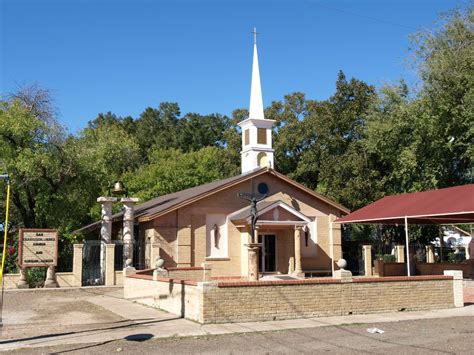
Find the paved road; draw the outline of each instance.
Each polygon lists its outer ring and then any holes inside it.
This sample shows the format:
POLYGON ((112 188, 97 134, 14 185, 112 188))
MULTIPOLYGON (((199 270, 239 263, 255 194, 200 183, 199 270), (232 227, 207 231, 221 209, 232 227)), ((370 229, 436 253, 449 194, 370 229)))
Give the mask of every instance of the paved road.
POLYGON ((154 354, 216 353, 221 354, 250 353, 255 354, 282 353, 316 353, 329 352, 339 354, 373 353, 396 354, 431 354, 435 353, 446 354, 472 354, 474 350, 474 317, 458 317, 454 318, 406 321, 372 324, 358 324, 297 329, 269 332, 180 338, 152 339, 147 340, 147 333, 137 333, 128 340, 109 341, 90 344, 74 344, 43 348, 17 350, 13 353, 29 353, 33 354, 56 353, 81 354, 88 353, 95 354, 114 353, 137 354, 135 353, 154 354), (374 326, 384 330, 385 334, 369 334, 366 328, 374 326))
POLYGON ((474 353, 473 337, 474 305, 461 308, 443 310, 329 317, 292 320, 211 325, 202 325, 122 298, 122 288, 94 288, 34 290, 14 290, 5 292, 3 322, 0 337, 0 350, 10 350, 23 353, 70 352, 76 353, 120 352, 177 352, 182 353, 199 352, 203 353, 216 351, 222 353, 249 352, 265 353, 270 352, 312 352, 316 351, 351 352, 422 352, 436 350, 440 352, 463 352, 474 353), (375 326, 387 331, 383 334, 368 334, 366 328, 375 326))

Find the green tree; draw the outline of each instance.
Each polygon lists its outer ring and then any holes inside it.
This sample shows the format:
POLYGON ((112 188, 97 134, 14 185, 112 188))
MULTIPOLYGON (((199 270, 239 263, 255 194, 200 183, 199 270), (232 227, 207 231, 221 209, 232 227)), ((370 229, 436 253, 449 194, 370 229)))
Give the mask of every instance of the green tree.
POLYGON ((425 159, 423 166, 424 178, 430 181, 433 186, 440 187, 455 185, 472 181, 474 156, 474 10, 472 5, 463 10, 456 11, 442 19, 443 23, 439 30, 433 33, 427 32, 418 33, 414 38, 414 55, 423 84, 417 103, 417 114, 421 114, 424 119, 423 128, 424 141, 419 150, 425 159))
MULTIPOLYGON (((48 92, 37 87, 28 87, 13 95, 11 99, 0 102, 0 143, 1 169, 6 171, 11 175, 12 183, 13 220, 18 226, 31 227, 56 227, 61 224, 62 212, 68 203, 65 193, 67 189, 67 185, 76 178, 75 171, 75 161, 71 156, 65 144, 66 140, 63 129, 58 125, 52 113, 50 96, 48 92)), ((76 217, 72 214, 70 218, 76 217)))
POLYGON ((217 114, 205 115, 205 116, 194 113, 188 113, 178 121, 178 147, 184 151, 191 151, 198 150, 204 147, 211 146, 224 146, 224 133, 229 125, 229 120, 227 117, 217 114))
POLYGON ((136 121, 136 139, 139 144, 142 156, 146 161, 149 150, 153 147, 159 149, 162 148, 178 148, 179 144, 178 139, 178 122, 180 114, 180 110, 177 103, 172 103, 164 102, 160 104, 158 109, 148 107, 145 110, 136 121))
POLYGON ((144 201, 163 195, 231 176, 237 174, 239 168, 234 161, 230 159, 226 150, 218 147, 206 147, 199 150, 186 153, 176 149, 155 149, 150 152, 149 160, 149 164, 142 166, 136 172, 125 174, 124 180, 129 188, 130 193, 144 201))

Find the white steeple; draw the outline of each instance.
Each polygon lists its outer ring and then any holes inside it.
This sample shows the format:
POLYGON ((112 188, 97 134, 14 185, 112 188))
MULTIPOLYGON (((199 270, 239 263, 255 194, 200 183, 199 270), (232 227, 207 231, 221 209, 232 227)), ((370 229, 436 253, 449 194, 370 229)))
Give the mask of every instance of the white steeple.
POLYGON ((274 161, 272 145, 272 127, 275 120, 268 120, 264 118, 264 113, 258 59, 256 40, 256 28, 254 28, 254 47, 251 88, 249 115, 250 117, 239 123, 242 131, 242 140, 241 163, 242 174, 262 167, 274 167, 274 161))
POLYGON ((252 73, 251 90, 250 101, 249 114, 249 118, 264 119, 264 115, 262 95, 261 84, 260 79, 257 48, 256 37, 257 33, 255 27, 254 30, 254 45, 253 62, 252 73))

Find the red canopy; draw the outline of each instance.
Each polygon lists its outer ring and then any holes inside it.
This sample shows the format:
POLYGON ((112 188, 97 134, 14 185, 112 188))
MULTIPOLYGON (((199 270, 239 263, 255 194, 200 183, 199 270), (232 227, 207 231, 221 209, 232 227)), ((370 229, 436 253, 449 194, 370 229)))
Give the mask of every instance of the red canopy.
POLYGON ((458 186, 435 190, 397 195, 387 196, 351 213, 344 217, 338 219, 334 222, 341 223, 405 224, 405 216, 409 224, 449 224, 474 223, 474 184, 458 186))

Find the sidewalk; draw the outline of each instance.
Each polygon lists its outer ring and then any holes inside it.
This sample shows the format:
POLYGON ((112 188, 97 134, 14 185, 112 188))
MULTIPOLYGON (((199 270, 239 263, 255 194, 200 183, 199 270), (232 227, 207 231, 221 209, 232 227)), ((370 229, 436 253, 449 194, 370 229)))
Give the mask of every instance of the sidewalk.
MULTIPOLYGON (((110 341, 123 339, 129 336, 145 336, 157 338, 213 335, 222 334, 256 332, 303 328, 330 326, 346 324, 363 323, 372 326, 376 323, 409 320, 470 316, 474 316, 474 305, 469 305, 465 307, 431 311, 399 312, 390 313, 297 319, 277 321, 202 325, 150 307, 123 299, 118 296, 120 289, 111 293, 89 292, 84 296, 83 295, 73 298, 74 302, 83 302, 84 305, 89 304, 109 314, 109 318, 115 321, 99 326, 97 322, 91 322, 85 327, 75 330, 67 331, 70 323, 62 324, 61 332, 50 332, 46 326, 42 331, 42 335, 24 337, 21 332, 15 333, 13 338, 0 340, 0 350, 4 350, 72 344, 102 343, 110 341)), ((57 295, 61 295, 60 300, 64 300, 64 296, 59 292, 40 291, 39 297, 46 293, 48 302, 57 295)), ((8 328, 8 314, 4 322, 8 328)), ((26 318, 24 324, 29 323, 26 318)))

